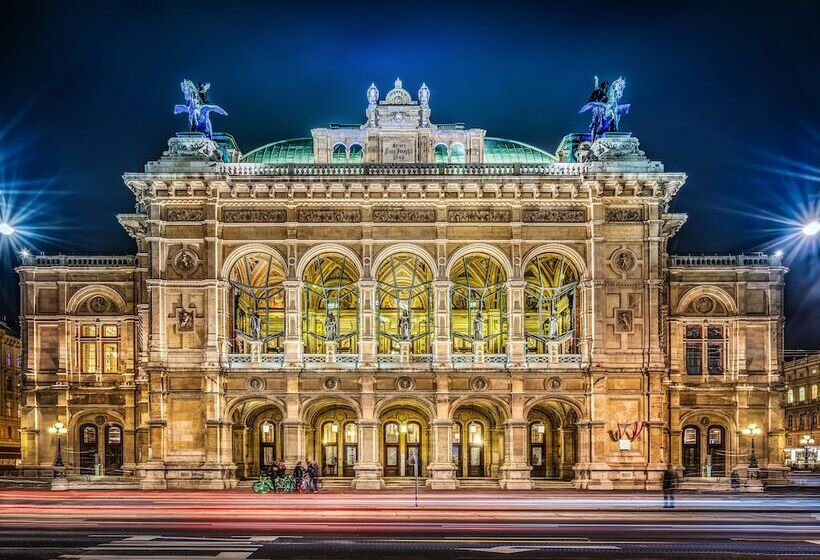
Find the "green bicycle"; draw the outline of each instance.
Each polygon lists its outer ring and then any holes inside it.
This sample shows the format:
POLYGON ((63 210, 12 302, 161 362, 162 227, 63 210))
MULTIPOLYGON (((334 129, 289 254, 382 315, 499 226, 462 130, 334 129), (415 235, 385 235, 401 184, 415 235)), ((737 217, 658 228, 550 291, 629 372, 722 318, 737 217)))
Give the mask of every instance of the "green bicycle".
POLYGON ((291 493, 296 491, 296 483, 294 478, 290 475, 286 475, 282 477, 278 477, 272 478, 266 475, 260 475, 259 480, 253 484, 252 488, 254 493, 266 494, 271 492, 278 493, 291 493))

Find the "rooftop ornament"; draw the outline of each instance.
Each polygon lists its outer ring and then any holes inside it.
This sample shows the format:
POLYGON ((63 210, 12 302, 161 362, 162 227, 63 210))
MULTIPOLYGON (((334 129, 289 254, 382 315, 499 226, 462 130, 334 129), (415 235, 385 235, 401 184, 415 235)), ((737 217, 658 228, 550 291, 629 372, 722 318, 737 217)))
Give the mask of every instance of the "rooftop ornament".
POLYGON ((588 102, 580 109, 579 114, 592 110, 592 119, 589 127, 592 142, 608 132, 618 132, 620 116, 628 112, 631 104, 619 104, 627 83, 621 76, 610 85, 606 80, 599 83, 598 76, 595 76, 595 87, 589 98, 588 102))
POLYGON ((181 83, 181 89, 186 100, 186 104, 177 104, 174 108, 174 114, 187 113, 189 121, 190 131, 195 132, 204 133, 208 138, 212 138, 213 133, 210 118, 211 112, 227 116, 227 112, 217 105, 209 104, 207 96, 207 92, 211 83, 199 83, 195 84, 190 80, 185 79, 181 83))

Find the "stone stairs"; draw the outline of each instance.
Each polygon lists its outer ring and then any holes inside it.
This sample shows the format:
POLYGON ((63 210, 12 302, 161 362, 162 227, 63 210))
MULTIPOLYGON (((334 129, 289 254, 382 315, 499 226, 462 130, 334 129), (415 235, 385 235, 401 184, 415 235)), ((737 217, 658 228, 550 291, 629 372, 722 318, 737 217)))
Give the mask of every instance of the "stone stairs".
POLYGON ((573 488, 571 481, 556 479, 532 479, 532 486, 534 490, 569 490, 573 488))

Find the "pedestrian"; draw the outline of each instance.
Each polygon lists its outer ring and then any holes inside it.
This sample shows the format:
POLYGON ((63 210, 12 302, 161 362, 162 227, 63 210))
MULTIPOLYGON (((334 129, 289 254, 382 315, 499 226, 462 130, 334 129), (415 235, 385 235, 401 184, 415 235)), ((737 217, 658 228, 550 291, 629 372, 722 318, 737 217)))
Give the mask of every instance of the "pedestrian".
POLYGON ((732 491, 737 492, 740 487, 740 478, 738 472, 735 470, 733 470, 730 479, 730 484, 732 491))
POLYGON ((318 490, 318 479, 319 473, 318 464, 314 462, 309 465, 308 470, 311 482, 311 489, 312 493, 316 493, 318 490))
POLYGON ((296 465, 293 470, 293 475, 295 482, 297 490, 302 490, 302 483, 304 478, 305 472, 300 460, 296 465))
POLYGON ((674 494, 677 487, 678 480, 676 471, 673 469, 671 464, 669 464, 664 472, 662 482, 664 497, 664 508, 669 508, 673 509, 675 507, 674 500, 674 494))

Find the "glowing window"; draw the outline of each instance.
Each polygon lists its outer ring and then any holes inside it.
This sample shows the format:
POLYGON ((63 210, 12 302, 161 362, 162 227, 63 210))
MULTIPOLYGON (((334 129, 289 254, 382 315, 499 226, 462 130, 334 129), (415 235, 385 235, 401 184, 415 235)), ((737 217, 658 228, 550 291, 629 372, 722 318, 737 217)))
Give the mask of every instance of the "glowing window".
POLYGON ((802 402, 806 400, 806 388, 801 386, 798 390, 798 398, 799 402, 802 402))
POLYGON ((358 319, 359 313, 358 272, 355 266, 346 256, 335 253, 327 253, 319 256, 306 266, 303 278, 303 331, 304 345, 306 354, 324 354, 326 341, 335 341, 337 353, 358 354, 358 319))
POLYGON ((434 163, 449 163, 449 158, 448 147, 444 144, 437 144, 434 148, 434 163))
POLYGON ((364 158, 363 155, 363 147, 359 144, 353 144, 349 147, 348 162, 351 163, 362 163, 364 158))
POLYGON ((85 324, 81 326, 81 337, 96 337, 97 333, 97 329, 96 325, 85 324))
POLYGON ((249 253, 238 260, 231 270, 230 278, 233 300, 233 344, 235 353, 250 353, 252 342, 261 342, 263 353, 280 353, 284 351, 285 306, 283 282, 286 276, 282 267, 273 255, 264 253, 249 253))
POLYGON ((118 327, 117 325, 103 325, 103 331, 102 336, 106 338, 114 338, 119 336, 118 327))
POLYGON ((819 385, 815 384, 811 386, 811 399, 813 399, 813 400, 818 398, 818 386, 819 385))
POLYGON ((426 262, 417 255, 401 253, 390 257, 381 264, 376 274, 377 286, 377 328, 379 336, 379 353, 386 354, 398 352, 400 341, 410 342, 411 354, 427 354, 432 352, 433 316, 432 272, 426 262))
POLYGON ((460 163, 465 163, 466 159, 465 147, 461 144, 453 144, 450 151, 450 162, 455 164, 460 163))
POLYGON ((384 436, 386 444, 399 444, 399 428, 398 424, 394 423, 389 423, 385 425, 385 434, 384 436))
POLYGON ((347 159, 347 153, 346 148, 344 144, 335 144, 332 149, 332 163, 346 163, 347 159))
POLYGON ((793 389, 788 389, 786 397, 787 403, 791 403, 790 404, 794 402, 794 393, 793 389))
POLYGON ((474 342, 483 341, 486 354, 503 354, 506 350, 507 318, 507 299, 506 276, 503 268, 492 256, 481 254, 471 254, 463 257, 454 264, 450 274, 451 286, 450 310, 451 332, 454 353, 472 353, 474 342))
POLYGON ((97 373, 97 355, 96 351, 97 349, 96 342, 81 342, 81 365, 83 373, 97 373))
POLYGON ((118 344, 106 342, 107 343, 103 343, 103 373, 116 373, 118 370, 118 344))
POLYGON ((578 273, 565 257, 555 254, 543 254, 532 259, 525 268, 525 332, 528 352, 544 354, 548 353, 548 345, 557 345, 562 353, 575 353, 576 295, 578 280, 578 273))

